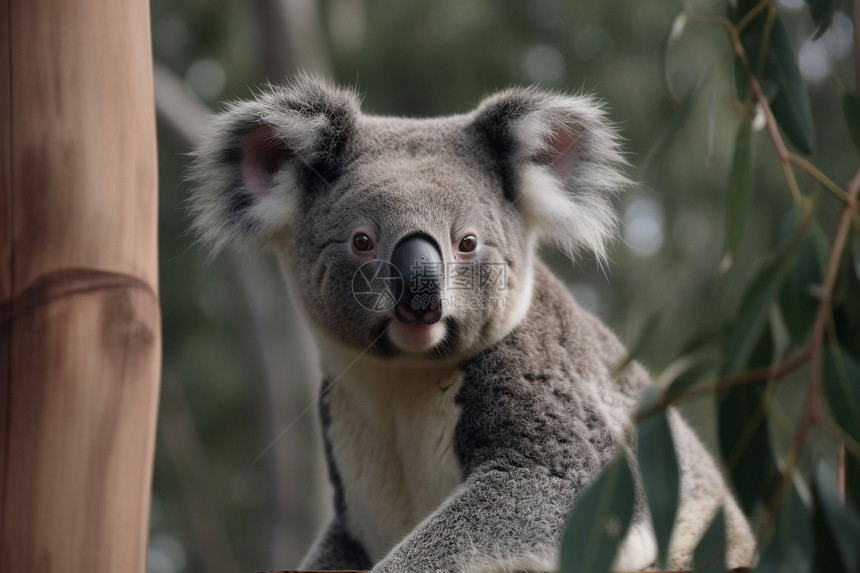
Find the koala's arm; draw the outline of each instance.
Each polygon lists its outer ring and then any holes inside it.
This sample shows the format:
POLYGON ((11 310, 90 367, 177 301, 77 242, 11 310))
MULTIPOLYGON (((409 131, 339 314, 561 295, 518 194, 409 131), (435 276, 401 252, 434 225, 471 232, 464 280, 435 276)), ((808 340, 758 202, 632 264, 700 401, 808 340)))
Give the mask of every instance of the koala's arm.
POLYGON ((515 571, 550 571, 555 569, 558 549, 566 515, 572 506, 574 497, 573 484, 567 479, 553 476, 547 468, 491 468, 473 473, 443 505, 420 524, 371 570, 375 573, 476 572, 515 571))
POLYGON ((345 526, 341 516, 336 516, 329 524, 315 542, 312 548, 301 564, 299 568, 303 570, 338 570, 351 569, 362 570, 369 569, 371 564, 364 547, 352 537, 345 526))

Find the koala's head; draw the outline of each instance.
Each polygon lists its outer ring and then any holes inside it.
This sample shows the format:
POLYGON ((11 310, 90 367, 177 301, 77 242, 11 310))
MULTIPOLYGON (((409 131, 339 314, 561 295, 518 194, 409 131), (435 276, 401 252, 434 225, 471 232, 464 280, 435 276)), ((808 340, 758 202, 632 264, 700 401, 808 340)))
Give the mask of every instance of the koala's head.
POLYGON ((628 182, 616 167, 623 162, 614 132, 597 103, 588 97, 559 95, 532 89, 510 89, 484 100, 472 113, 436 119, 407 119, 363 115, 357 95, 307 76, 284 88, 270 88, 252 101, 234 103, 214 121, 212 130, 199 150, 190 176, 195 186, 191 201, 195 231, 216 250, 232 244, 270 245, 279 257, 292 290, 318 332, 331 341, 384 358, 404 356, 454 360, 476 353, 508 332, 525 315, 530 299, 537 241, 550 241, 573 256, 583 247, 602 258, 616 223, 609 196, 628 182))

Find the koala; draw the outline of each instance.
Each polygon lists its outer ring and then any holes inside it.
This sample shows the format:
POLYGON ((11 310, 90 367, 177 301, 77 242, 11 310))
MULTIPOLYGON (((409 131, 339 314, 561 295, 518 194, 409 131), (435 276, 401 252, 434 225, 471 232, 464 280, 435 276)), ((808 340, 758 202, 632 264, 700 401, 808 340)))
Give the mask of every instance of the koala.
MULTIPOLYGON (((628 185, 618 137, 600 104, 592 97, 516 87, 489 97, 469 113, 429 120, 362 114, 358 94, 303 75, 285 86, 270 86, 251 101, 232 103, 215 120, 191 167, 193 230, 216 251, 228 246, 271 249, 279 262, 288 290, 307 319, 320 351, 323 375, 318 408, 333 496, 334 515, 300 566, 312 570, 368 569, 378 573, 555 571, 566 519, 578 497, 622 447, 640 390, 651 382, 648 374, 637 362, 616 373, 626 354, 622 344, 600 321, 582 309, 535 254, 542 241, 556 246, 575 259, 585 250, 603 259, 616 226, 611 196, 628 185)), ((681 500, 669 556, 671 568, 690 567, 694 548, 719 506, 726 510, 728 566, 749 566, 755 558, 754 536, 711 456, 677 412, 669 414, 679 460, 681 500)), ((617 570, 644 570, 656 564, 656 542, 640 484, 633 520, 614 563, 617 570)))

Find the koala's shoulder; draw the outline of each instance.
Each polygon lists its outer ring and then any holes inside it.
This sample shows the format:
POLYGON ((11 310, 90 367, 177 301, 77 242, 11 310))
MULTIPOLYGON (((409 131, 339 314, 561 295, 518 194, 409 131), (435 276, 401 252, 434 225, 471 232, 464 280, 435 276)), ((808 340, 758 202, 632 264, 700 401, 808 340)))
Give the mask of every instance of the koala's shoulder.
MULTIPOLYGON (((626 352, 620 341, 595 317, 578 305, 562 283, 543 265, 538 263, 535 273, 535 282, 531 303, 524 319, 501 341, 471 361, 469 367, 514 372, 541 371, 552 372, 570 379, 596 379, 607 380, 614 368, 624 360, 626 352)), ((639 389, 623 387, 622 392, 635 392, 639 389)))
POLYGON ((487 463, 519 467, 543 468, 553 475, 576 481, 586 480, 611 457, 640 389, 649 382, 647 373, 635 364, 618 377, 614 371, 626 356, 623 346, 597 319, 578 306, 562 284, 543 265, 538 265, 531 305, 523 321, 498 343, 464 364, 464 378, 458 398, 463 410, 457 434, 457 448, 467 474, 472 467, 487 463))

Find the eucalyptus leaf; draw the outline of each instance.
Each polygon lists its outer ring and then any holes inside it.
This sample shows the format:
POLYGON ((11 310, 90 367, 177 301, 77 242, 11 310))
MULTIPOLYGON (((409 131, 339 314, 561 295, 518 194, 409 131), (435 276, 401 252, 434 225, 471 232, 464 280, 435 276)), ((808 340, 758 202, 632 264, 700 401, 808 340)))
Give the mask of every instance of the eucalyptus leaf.
MULTIPOLYGON (((638 426, 637 454, 642 482, 646 495, 657 542, 658 552, 658 562, 663 568, 667 560, 670 540, 679 502, 679 468, 666 409, 658 409, 653 413, 641 419, 638 426)), ((643 391, 639 407, 640 411, 651 411, 658 404, 660 396, 657 388, 650 386, 643 391)))
POLYGON ((727 185, 726 200, 724 255, 733 256, 741 241, 752 201, 751 184, 752 167, 751 118, 745 117, 741 123, 737 133, 734 154, 727 185))
POLYGON ((635 500, 633 479, 627 460, 623 455, 619 455, 609 464, 595 482, 582 493, 569 518, 562 542, 560 573, 605 573, 609 572, 619 546, 627 531, 632 517, 635 500))
POLYGON ((860 507, 860 458, 851 452, 846 452, 845 474, 846 488, 846 496, 849 503, 853 504, 855 511, 860 507))
POLYGON ((687 22, 687 16, 685 12, 680 12, 673 20, 664 38, 660 60, 661 75, 664 83, 664 88, 673 104, 674 105, 680 105, 680 101, 675 92, 672 86, 669 74, 669 64, 668 59, 671 47, 682 34, 687 22))
POLYGON ((794 206, 782 219, 777 230, 774 247, 774 251, 779 255, 786 251, 794 241, 796 241, 802 230, 803 220, 805 215, 804 208, 804 204, 800 204, 794 206))
POLYGON ((838 4, 837 0, 804 0, 809 7, 810 14, 816 27, 816 32, 813 40, 817 39, 825 32, 832 22, 832 19, 838 4))
POLYGON ((776 62, 776 76, 773 80, 777 85, 778 91, 771 101, 771 110, 776 121, 784 131, 790 141, 803 153, 811 154, 813 150, 813 121, 809 96, 798 67, 794 49, 790 42, 787 30, 779 19, 774 22, 771 38, 771 46, 776 62))
POLYGON ((836 338, 840 343, 843 349, 857 361, 860 361, 860 295, 860 237, 860 233, 854 230, 854 239, 844 255, 840 265, 832 297, 833 321, 836 338))
POLYGON ((849 272, 853 272, 853 276, 860 281, 860 234, 855 233, 852 240, 851 251, 849 255, 850 264, 850 268, 849 272))
POLYGON ((819 461, 815 471, 813 480, 815 499, 818 509, 814 518, 815 543, 814 562, 814 570, 831 573, 856 573, 860 568, 860 520, 852 510, 840 501, 835 470, 823 461, 819 461))
POLYGON ((747 290, 738 313, 738 319, 733 326, 727 338, 723 369, 723 375, 730 375, 743 371, 766 326, 768 318, 768 309, 784 270, 784 265, 779 260, 764 267, 755 278, 747 290))
POLYGON ((755 569, 755 573, 811 573, 810 569, 813 551, 812 540, 811 519, 807 508, 793 484, 789 483, 776 514, 772 535, 761 551, 761 556, 755 569))
POLYGON ((822 361, 822 382, 825 395, 835 422, 860 444, 860 364, 838 346, 827 348, 822 361))
MULTIPOLYGON (((771 110, 776 121, 783 130, 790 141, 803 153, 810 154, 813 148, 813 121, 808 93, 799 70, 794 49, 791 44, 786 28, 777 15, 774 18, 767 43, 765 37, 769 11, 763 10, 741 31, 740 38, 752 70, 770 101, 771 110), (760 72, 758 64, 761 60, 764 64, 760 72), (766 51, 762 61, 762 49, 766 51)), ((740 1, 733 20, 737 22, 759 2, 756 1, 740 1)), ((747 89, 745 83, 738 82, 739 97, 745 98, 747 89)))
POLYGON ((798 345, 804 342, 812 327, 820 301, 818 294, 823 280, 824 272, 823 264, 826 259, 821 257, 821 250, 816 244, 816 238, 810 238, 800 246, 791 268, 782 286, 779 297, 780 308, 784 321, 792 342, 798 345))
MULTIPOLYGON (((775 480, 778 473, 770 448, 769 430, 765 415, 765 393, 767 381, 738 385, 721 392, 718 398, 718 431, 721 454, 742 508, 746 514, 751 514, 759 500, 766 501, 770 494, 767 486, 775 480)), ((748 369, 767 367, 772 363, 774 344, 770 326, 764 330, 747 364, 748 369)))
POLYGON ((635 341, 629 345, 629 349, 626 358, 616 369, 616 376, 620 373, 635 360, 640 359, 647 354, 654 344, 660 340, 655 335, 660 319, 660 314, 654 313, 647 317, 635 341))
POLYGON ((848 130, 856 149, 860 151, 860 96, 852 92, 846 91, 843 96, 843 109, 848 130))
POLYGON ((742 371, 767 323, 769 307, 782 281, 783 276, 792 261, 792 257, 810 227, 813 210, 810 202, 803 202, 792 209, 781 221, 775 241, 775 258, 762 268, 747 288, 735 321, 730 328, 726 339, 723 368, 723 375, 729 375, 742 371))
POLYGON ((725 553, 726 543, 725 539, 726 529, 724 511, 721 506, 704 534, 694 552, 695 572, 700 573, 726 573, 725 553))
POLYGON ((673 114, 665 124, 662 130, 652 144, 645 156, 640 166, 640 174, 644 175, 647 170, 656 160, 671 141, 689 116, 701 91, 700 85, 697 85, 687 93, 682 102, 680 109, 674 112, 673 114))

